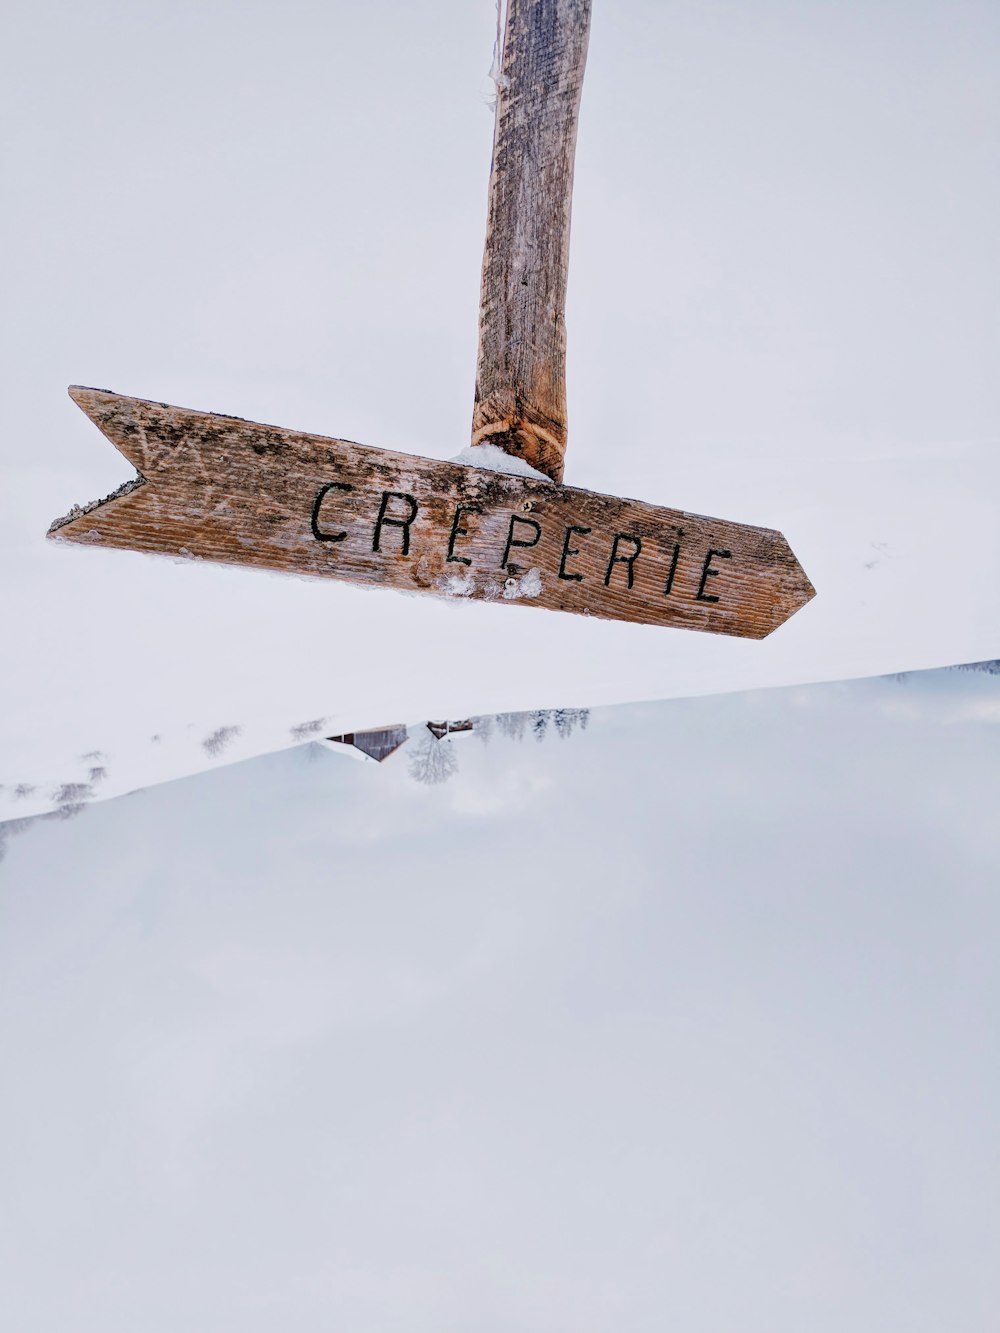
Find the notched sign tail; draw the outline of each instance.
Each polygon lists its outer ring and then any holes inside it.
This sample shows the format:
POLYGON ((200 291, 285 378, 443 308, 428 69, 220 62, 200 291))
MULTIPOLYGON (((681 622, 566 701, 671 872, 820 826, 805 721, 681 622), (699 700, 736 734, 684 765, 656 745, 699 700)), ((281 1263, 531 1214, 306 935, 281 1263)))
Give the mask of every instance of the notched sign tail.
POLYGON ((81 541, 81 533, 62 533, 61 530, 99 509, 134 493, 147 483, 136 449, 130 445, 127 431, 116 429, 113 402, 120 397, 111 392, 77 386, 69 386, 68 394, 136 469, 137 475, 123 483, 107 496, 81 505, 73 505, 66 514, 53 520, 46 536, 81 541))

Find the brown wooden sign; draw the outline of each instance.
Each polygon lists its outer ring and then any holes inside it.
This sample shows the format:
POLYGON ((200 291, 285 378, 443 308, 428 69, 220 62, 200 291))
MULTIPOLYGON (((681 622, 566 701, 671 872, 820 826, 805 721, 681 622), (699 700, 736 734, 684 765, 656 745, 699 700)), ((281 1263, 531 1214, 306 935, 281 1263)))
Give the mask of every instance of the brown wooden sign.
POLYGON ((87 388, 71 388, 71 396, 136 468, 140 476, 110 497, 57 519, 48 532, 54 539, 333 578, 356 584, 563 611, 611 619, 756 638, 767 636, 815 594, 781 533, 518 476, 408 455, 87 388))

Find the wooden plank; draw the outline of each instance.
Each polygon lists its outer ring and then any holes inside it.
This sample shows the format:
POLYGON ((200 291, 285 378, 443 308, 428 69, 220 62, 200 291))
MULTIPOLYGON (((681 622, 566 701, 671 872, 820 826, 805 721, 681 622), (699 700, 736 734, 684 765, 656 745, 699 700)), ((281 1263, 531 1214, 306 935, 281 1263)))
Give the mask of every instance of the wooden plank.
POLYGON ((759 638, 771 632, 815 594, 781 533, 526 478, 422 458, 87 388, 73 388, 70 395, 137 469, 140 477, 105 500, 72 512, 49 528, 51 538, 339 579, 350 583, 556 610, 610 619, 759 638))
POLYGON ((573 172, 579 107, 590 28, 591 0, 507 0, 501 71, 498 80, 495 129, 481 295, 480 329, 472 444, 493 443, 560 481, 566 444, 565 315, 573 172))

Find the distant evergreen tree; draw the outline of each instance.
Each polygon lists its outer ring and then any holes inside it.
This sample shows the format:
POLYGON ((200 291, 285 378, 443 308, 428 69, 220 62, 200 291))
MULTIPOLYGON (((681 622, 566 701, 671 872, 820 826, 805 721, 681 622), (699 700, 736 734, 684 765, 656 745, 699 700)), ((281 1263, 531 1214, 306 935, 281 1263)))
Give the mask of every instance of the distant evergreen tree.
POLYGON ((493 735, 495 723, 495 719, 493 715, 473 717, 473 729, 474 733, 482 743, 487 744, 493 735))
POLYGON ((566 739, 571 733, 576 723, 575 710, 569 709, 559 709, 554 712, 553 720, 556 733, 560 739, 566 739))
POLYGON ((495 715, 495 719, 497 730, 508 739, 517 740, 523 739, 529 716, 525 711, 495 715))
POLYGON ((582 730, 586 727, 590 710, 574 708, 554 710, 554 723, 557 734, 563 739, 569 736, 579 725, 582 730))
POLYGON ((551 714, 551 710, 536 710, 531 712, 530 717, 532 732, 537 742, 541 742, 544 738, 548 727, 551 714))
MULTIPOLYGON (((510 739, 522 740, 528 732, 540 742, 549 732, 550 724, 560 739, 565 739, 578 727, 582 730, 586 728, 589 717, 589 710, 584 708, 555 709, 544 709, 495 715, 491 720, 497 732, 510 739)), ((477 729, 484 719, 476 719, 477 729)), ((492 725, 488 730, 486 739, 493 729, 492 725)))

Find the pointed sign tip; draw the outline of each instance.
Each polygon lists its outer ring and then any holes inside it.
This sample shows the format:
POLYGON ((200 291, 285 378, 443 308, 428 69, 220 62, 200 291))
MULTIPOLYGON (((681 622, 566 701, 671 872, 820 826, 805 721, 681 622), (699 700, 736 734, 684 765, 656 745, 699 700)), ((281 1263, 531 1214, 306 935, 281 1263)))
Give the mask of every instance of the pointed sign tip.
POLYGON ((760 638, 766 638, 786 624, 817 596, 816 590, 806 575, 799 561, 793 555, 799 578, 794 588, 783 604, 776 603, 774 620, 760 638))

